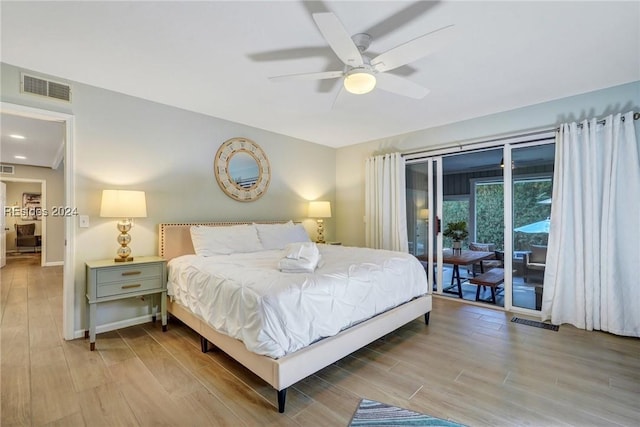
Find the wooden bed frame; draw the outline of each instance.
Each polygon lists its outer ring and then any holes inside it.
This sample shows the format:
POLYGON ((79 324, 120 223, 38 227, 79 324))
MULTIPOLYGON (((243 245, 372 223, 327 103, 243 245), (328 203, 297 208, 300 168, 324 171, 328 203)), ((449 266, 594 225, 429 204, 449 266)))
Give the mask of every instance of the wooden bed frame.
MULTIPOLYGON (((288 387, 389 333, 423 315, 427 324, 432 306, 431 294, 426 294, 342 331, 337 335, 322 339, 302 349, 277 359, 250 352, 241 341, 218 332, 206 323, 203 319, 169 297, 167 303, 168 312, 190 327, 201 336, 202 350, 206 353, 209 341, 257 375, 277 390, 279 412, 283 414, 285 407, 286 391, 288 387)), ((178 256, 194 253, 190 235, 190 227, 195 225, 214 226, 226 226, 252 223, 250 222, 203 222, 199 223, 167 223, 159 224, 159 255, 168 261, 178 256)), ((260 221, 260 223, 282 223, 285 221, 260 221)))

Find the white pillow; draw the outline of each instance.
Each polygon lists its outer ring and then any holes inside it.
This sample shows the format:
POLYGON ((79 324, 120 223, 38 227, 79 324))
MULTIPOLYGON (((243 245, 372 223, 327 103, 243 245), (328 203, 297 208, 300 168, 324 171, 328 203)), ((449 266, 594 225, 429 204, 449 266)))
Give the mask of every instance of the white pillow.
POLYGON ((193 246, 196 254, 200 256, 210 256, 224 254, 251 252, 263 250, 263 247, 258 237, 257 230, 253 225, 244 224, 240 225, 213 227, 207 226, 192 226, 190 230, 193 246))
POLYGON ((257 230, 259 238, 265 250, 278 249, 284 249, 289 243, 305 242, 309 242, 310 240, 308 235, 302 224, 293 224, 292 220, 288 222, 283 224, 254 224, 257 230))

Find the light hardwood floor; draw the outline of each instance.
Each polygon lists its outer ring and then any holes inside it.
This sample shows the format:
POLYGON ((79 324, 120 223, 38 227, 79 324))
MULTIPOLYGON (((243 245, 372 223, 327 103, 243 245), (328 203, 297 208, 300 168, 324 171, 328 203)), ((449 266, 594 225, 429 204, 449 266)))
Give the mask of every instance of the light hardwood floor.
POLYGON ((12 260, 1 271, 0 305, 1 327, 1 425, 66 426, 213 426, 218 425, 347 426, 361 396, 474 426, 579 426, 640 425, 640 340, 563 326, 556 332, 510 322, 511 314, 436 297, 429 327, 419 319, 288 389, 286 414, 277 413, 275 391, 221 352, 200 353, 199 338, 186 327, 171 321, 168 332, 162 334, 160 324, 150 323, 98 335, 97 351, 90 353, 86 339, 65 342, 61 337, 61 267, 42 268, 30 260, 12 260))

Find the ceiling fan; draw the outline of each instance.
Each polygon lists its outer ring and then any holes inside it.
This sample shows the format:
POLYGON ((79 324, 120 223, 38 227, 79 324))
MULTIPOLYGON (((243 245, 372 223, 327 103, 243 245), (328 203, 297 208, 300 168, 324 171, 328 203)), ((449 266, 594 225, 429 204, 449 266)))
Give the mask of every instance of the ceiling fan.
POLYGON ((314 21, 328 44, 345 66, 342 70, 286 75, 271 77, 271 81, 306 80, 317 80, 343 78, 344 87, 349 92, 355 94, 364 94, 370 92, 376 87, 386 91, 417 99, 421 99, 429 93, 429 89, 397 75, 386 72, 402 66, 428 55, 436 51, 449 42, 453 34, 454 25, 446 26, 395 47, 370 59, 365 53, 371 43, 371 38, 370 34, 361 33, 350 36, 336 15, 330 12, 312 13, 314 21))

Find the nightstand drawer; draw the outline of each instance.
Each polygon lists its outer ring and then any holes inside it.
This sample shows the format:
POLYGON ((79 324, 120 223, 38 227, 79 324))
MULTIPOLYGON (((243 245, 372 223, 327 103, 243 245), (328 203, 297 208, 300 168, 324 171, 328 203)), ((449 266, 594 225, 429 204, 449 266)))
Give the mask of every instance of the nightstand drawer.
POLYGON ((133 279, 126 281, 121 281, 114 283, 98 285, 97 289, 97 297, 99 298, 117 295, 123 295, 136 292, 163 288, 163 283, 160 277, 155 278, 150 278, 142 280, 133 279))
POLYGON ((111 282, 132 281, 139 282, 151 278, 159 278, 162 274, 163 268, 163 264, 155 263, 157 264, 133 265, 125 267, 117 267, 101 269, 97 271, 97 282, 98 286, 111 282))

